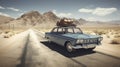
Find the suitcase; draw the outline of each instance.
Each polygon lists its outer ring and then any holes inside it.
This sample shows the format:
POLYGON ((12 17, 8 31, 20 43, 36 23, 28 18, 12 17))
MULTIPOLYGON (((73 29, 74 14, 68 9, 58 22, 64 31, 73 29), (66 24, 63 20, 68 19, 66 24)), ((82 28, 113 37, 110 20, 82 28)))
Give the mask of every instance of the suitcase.
POLYGON ((76 26, 73 22, 73 21, 65 19, 60 19, 62 20, 58 21, 56 25, 59 26, 65 27, 70 26, 76 26))

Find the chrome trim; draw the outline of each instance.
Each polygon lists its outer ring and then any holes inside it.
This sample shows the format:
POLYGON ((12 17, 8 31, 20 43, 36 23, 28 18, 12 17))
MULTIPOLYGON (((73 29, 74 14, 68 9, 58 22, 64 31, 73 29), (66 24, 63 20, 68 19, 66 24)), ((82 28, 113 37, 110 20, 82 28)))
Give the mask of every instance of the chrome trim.
POLYGON ((98 38, 90 38, 88 39, 79 39, 75 42, 78 44, 85 43, 83 44, 92 43, 90 44, 94 43, 98 43, 98 41, 99 43, 98 38), (79 40, 84 40, 82 42, 79 40))
POLYGON ((90 45, 85 44, 84 45, 80 45, 72 46, 73 49, 77 49, 84 48, 86 49, 95 47, 96 46, 98 45, 94 44, 88 44, 90 45))

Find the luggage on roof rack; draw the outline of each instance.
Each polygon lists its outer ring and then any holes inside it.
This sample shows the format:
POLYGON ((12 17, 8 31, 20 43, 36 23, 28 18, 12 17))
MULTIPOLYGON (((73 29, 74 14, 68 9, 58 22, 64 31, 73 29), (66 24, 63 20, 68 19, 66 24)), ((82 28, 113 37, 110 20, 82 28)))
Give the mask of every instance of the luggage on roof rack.
POLYGON ((76 26, 73 22, 73 20, 65 18, 61 19, 60 21, 58 21, 56 25, 62 27, 72 26, 76 26))

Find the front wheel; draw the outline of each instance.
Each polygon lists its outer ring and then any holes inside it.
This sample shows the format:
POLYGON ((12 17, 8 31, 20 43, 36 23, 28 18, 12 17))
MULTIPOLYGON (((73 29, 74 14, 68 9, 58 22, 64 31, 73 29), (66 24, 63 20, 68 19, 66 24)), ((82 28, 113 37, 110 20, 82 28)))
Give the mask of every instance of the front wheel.
POLYGON ((68 52, 72 52, 73 51, 72 44, 69 42, 67 42, 66 45, 66 49, 68 52))

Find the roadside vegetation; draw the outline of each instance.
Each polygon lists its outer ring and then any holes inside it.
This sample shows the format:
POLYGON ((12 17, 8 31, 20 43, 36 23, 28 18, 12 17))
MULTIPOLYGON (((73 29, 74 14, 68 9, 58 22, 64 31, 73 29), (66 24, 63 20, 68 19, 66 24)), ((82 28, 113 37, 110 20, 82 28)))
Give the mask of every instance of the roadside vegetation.
POLYGON ((114 38, 111 42, 111 44, 120 44, 120 33, 118 34, 119 33, 115 34, 114 38))

